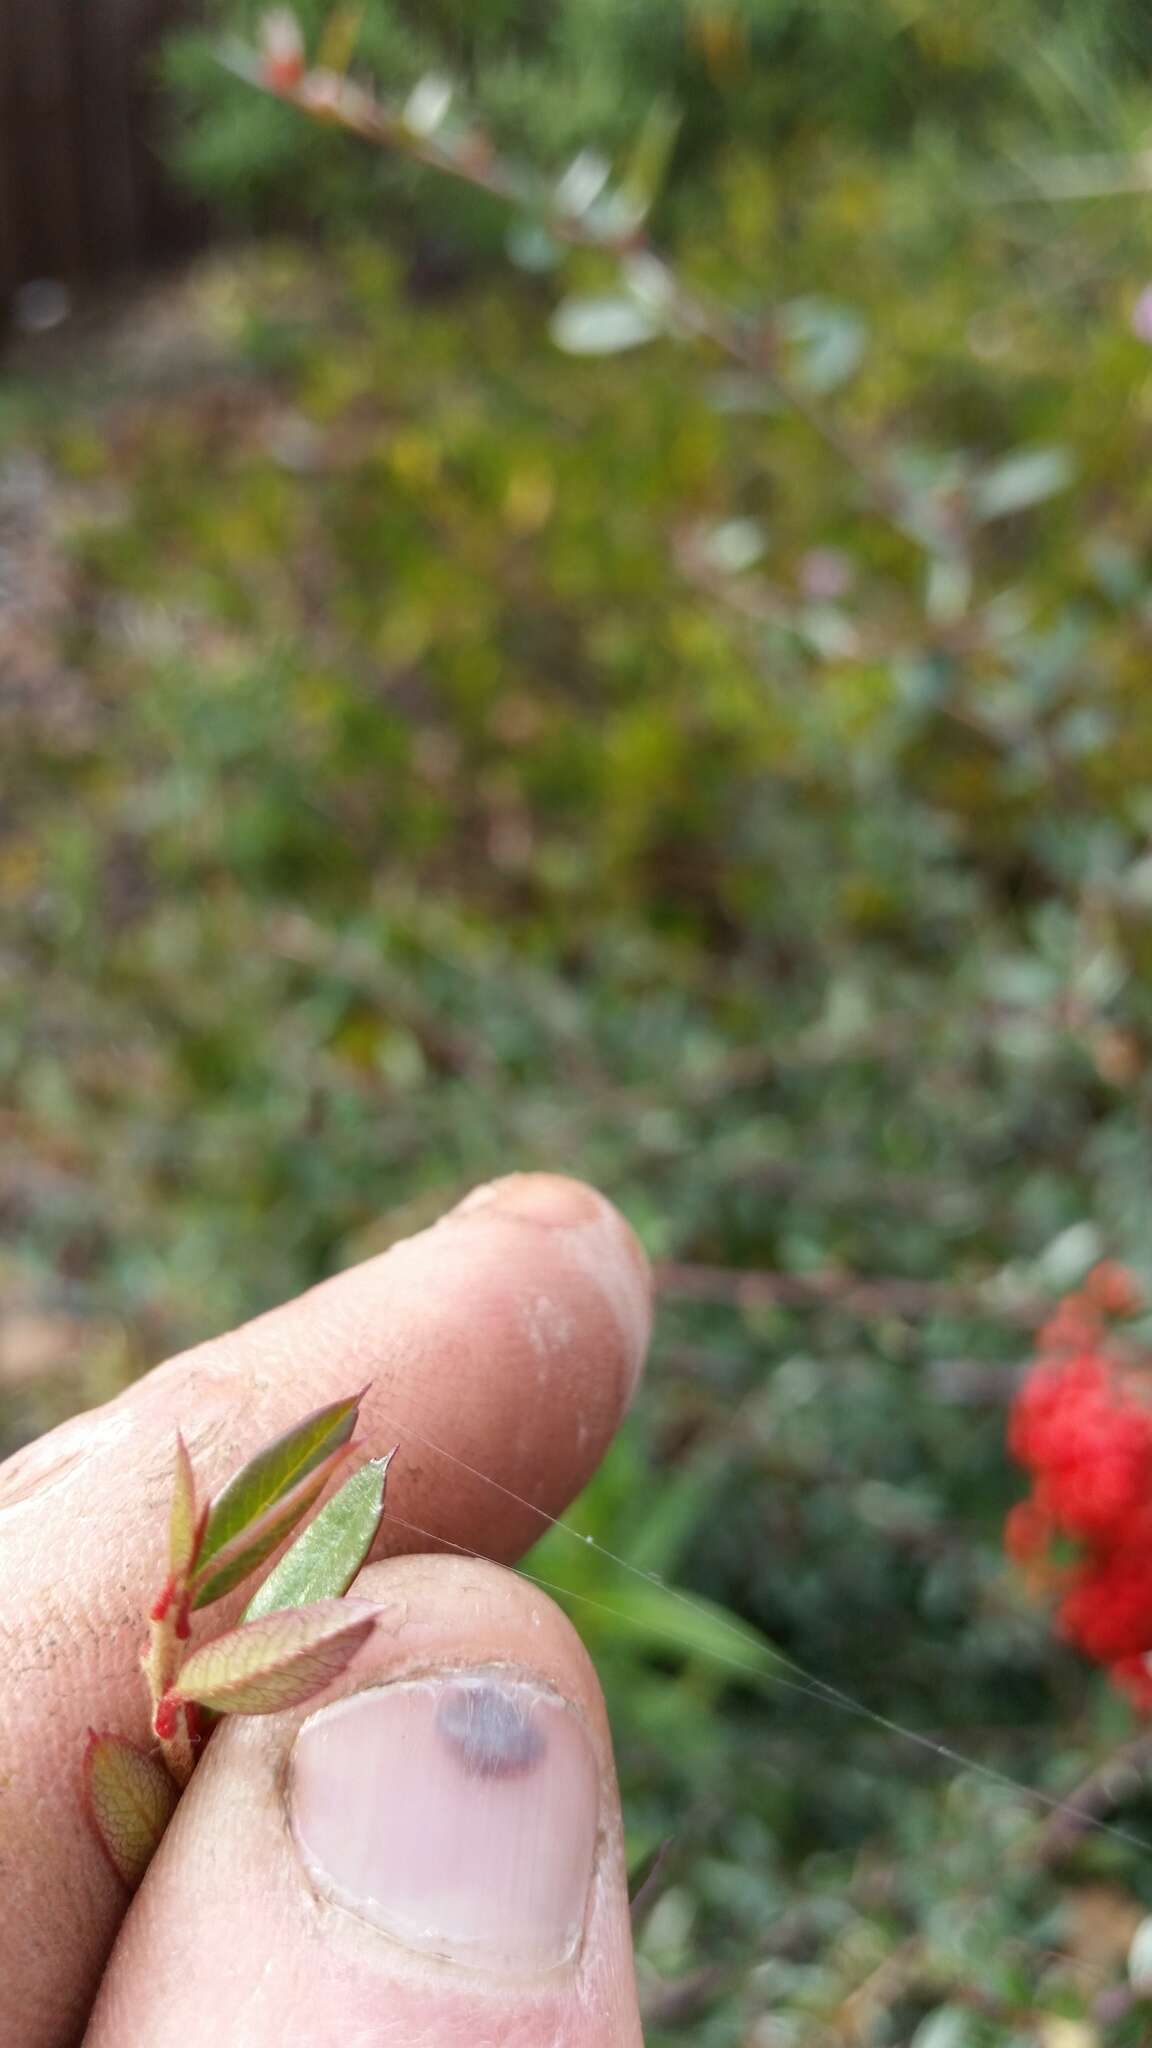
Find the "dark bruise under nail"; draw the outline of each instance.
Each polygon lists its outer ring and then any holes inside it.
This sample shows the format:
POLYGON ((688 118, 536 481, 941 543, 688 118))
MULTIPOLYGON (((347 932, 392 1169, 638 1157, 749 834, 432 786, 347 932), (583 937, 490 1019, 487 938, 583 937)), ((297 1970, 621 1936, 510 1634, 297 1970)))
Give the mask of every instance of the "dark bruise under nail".
POLYGON ((534 1767, 543 1753, 546 1740, 533 1718, 533 1702, 529 1693, 516 1694, 493 1679, 454 1683, 443 1694, 436 1708, 436 1729, 472 1777, 497 1778, 521 1775, 534 1767))

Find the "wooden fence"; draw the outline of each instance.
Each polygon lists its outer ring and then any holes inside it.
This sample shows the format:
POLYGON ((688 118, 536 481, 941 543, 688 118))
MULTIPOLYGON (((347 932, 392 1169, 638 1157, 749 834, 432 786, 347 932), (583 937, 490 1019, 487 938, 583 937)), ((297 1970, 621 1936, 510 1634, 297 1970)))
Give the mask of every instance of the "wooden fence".
POLYGON ((163 170, 160 145, 163 106, 155 75, 155 54, 162 33, 188 12, 187 0, 0 0, 0 298, 29 279, 98 280, 186 242, 195 225, 192 209, 175 195, 163 170))

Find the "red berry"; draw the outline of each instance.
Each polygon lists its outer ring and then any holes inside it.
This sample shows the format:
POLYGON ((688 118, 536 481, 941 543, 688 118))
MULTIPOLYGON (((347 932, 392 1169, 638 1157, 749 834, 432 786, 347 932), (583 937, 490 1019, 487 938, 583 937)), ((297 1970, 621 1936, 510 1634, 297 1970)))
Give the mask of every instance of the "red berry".
POLYGON ((1139 1705, 1152 1712, 1152 1677, 1144 1662, 1152 1648, 1152 1376, 1136 1367, 1110 1343, 1104 1317, 1131 1313, 1140 1302, 1134 1281, 1124 1268, 1107 1261, 1090 1276, 1083 1291, 1066 1298, 1040 1334, 1039 1355, 1016 1397, 1009 1424, 1009 1448, 1033 1476, 1033 1494, 1012 1511, 1004 1532, 1007 1554, 1030 1569, 1034 1583, 1051 1585, 1054 1574, 1043 1567, 1053 1535, 1071 1537, 1080 1548, 1079 1560, 1057 1574, 1063 1590, 1057 1618, 1062 1633, 1090 1656, 1108 1665, 1115 1682, 1139 1705))

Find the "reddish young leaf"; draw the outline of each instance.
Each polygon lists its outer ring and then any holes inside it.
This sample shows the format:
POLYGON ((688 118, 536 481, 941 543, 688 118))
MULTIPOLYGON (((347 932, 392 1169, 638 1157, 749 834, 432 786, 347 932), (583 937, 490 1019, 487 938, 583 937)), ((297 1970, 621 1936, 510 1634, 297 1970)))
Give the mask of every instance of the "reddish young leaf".
POLYGON ((169 1571, 174 1581, 183 1582, 194 1566, 198 1535, 195 1487, 190 1458, 182 1434, 177 1432, 174 1476, 169 1525, 169 1571))
POLYGON ((306 1515, 349 1454, 350 1445, 340 1445, 286 1495, 222 1545, 193 1581, 192 1608, 199 1609, 221 1598, 259 1566, 306 1515))
POLYGON ((222 1635, 193 1652, 179 1672, 178 1696, 219 1712, 266 1713, 301 1704, 343 1671, 375 1627, 379 1610, 369 1602, 325 1599, 303 1608, 278 1611, 222 1635))
POLYGON ((139 1884, 160 1841, 179 1797, 176 1785, 160 1761, 119 1735, 90 1731, 83 1763, 85 1794, 89 1815, 101 1845, 114 1869, 131 1890, 139 1884))
POLYGON ((356 1394, 318 1409, 258 1451, 213 1500, 198 1559, 201 1566, 216 1556, 232 1539, 283 1498, 336 1449, 348 1442, 355 1428, 364 1389, 356 1394))

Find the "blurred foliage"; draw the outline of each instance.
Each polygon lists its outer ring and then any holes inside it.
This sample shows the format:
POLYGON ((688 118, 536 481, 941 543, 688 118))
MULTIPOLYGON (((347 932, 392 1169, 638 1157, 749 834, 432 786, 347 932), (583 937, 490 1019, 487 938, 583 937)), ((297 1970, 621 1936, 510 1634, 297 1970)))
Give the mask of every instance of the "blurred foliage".
MULTIPOLYGON (((982 164, 1013 153, 1029 138, 1081 149, 1139 141, 1152 62, 1152 24, 1136 0, 968 0, 961 14, 922 0, 560 0, 545 9, 524 0, 367 1, 365 5, 299 0, 294 10, 320 63, 345 61, 395 99, 432 72, 462 90, 500 141, 559 171, 571 152, 592 146, 627 157, 655 107, 674 112, 679 127, 669 201, 709 206, 712 183, 733 145, 750 144, 782 160, 830 157, 842 170, 845 150, 877 150, 890 167, 909 155, 937 169, 937 197, 945 190, 944 164, 982 164)), ((230 37, 254 38, 265 0, 209 0, 203 23, 171 44, 165 61, 185 112, 176 157, 191 182, 239 217, 266 223, 270 206, 291 219, 379 227, 381 203, 412 199, 415 184, 405 166, 384 158, 372 163, 344 137, 318 127, 304 133, 288 108, 254 97, 218 60, 230 37)), ((491 209, 423 187, 416 216, 427 234, 454 249, 489 241, 501 223, 491 209)))
MULTIPOLYGON (((686 277, 771 320, 797 384, 835 440, 849 434, 956 542, 926 551, 889 527, 812 422, 719 359, 666 344, 597 361, 549 345, 552 285, 491 271, 434 296, 373 240, 212 261, 181 286, 151 354, 138 337, 50 383, 39 369, 10 384, 0 526, 10 607, 0 689, 0 745, 18 765, 0 813, 0 1206, 4 1219, 0 1426, 9 1445, 143 1365, 421 1224, 481 1176, 534 1163, 584 1172, 615 1195, 665 1261, 820 1278, 829 1298, 810 1310, 668 1296, 648 1387, 626 1438, 572 1519, 630 1568, 556 1531, 529 1564, 569 1599, 605 1673, 635 1856, 674 1840, 640 1943, 651 2041, 715 2048, 1088 2047, 1145 2041, 1149 2011, 1123 1990, 1126 1943, 1152 1905, 1152 1863, 1117 1836, 1055 1832, 1024 1794, 815 1694, 796 1664, 885 1716, 1059 1799, 1133 1730, 1126 1708, 1059 1646, 1002 1562, 1003 1406, 1027 1340, 1014 1309, 1069 1287, 1103 1250, 1152 1279, 1148 1118, 1152 1029, 1151 354, 1130 320, 1152 262, 1146 206, 1003 204, 953 166, 1008 106, 1043 128, 1042 76, 1077 118, 1044 133, 1120 147, 1150 114, 1137 9, 1055 10, 1042 48, 1034 8, 873 8, 865 41, 829 70, 819 37, 863 32, 859 9, 747 5, 747 35, 782 38, 733 90, 797 112, 780 154, 717 148, 683 210, 676 257, 686 277), (938 79, 908 150, 867 84, 884 38, 938 79), (835 1303, 839 1275, 875 1281, 866 1317, 835 1303), (940 1286, 936 1311, 910 1318, 895 1282, 940 1286)), ((308 177, 331 140, 246 97, 254 148, 266 113, 308 177)), ((635 102, 676 84, 672 37, 634 79, 635 102)), ((1132 1783, 1114 1819, 1149 1839, 1152 1805, 1132 1783)), ((585 11, 639 38, 655 8, 585 11)), ((357 154, 341 171, 372 206, 376 166, 357 154)), ((602 295, 604 263, 576 258, 577 290, 602 295)), ((410 18, 374 9, 368 35, 410 18)))

